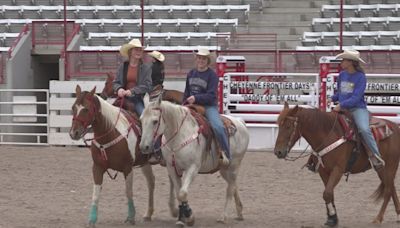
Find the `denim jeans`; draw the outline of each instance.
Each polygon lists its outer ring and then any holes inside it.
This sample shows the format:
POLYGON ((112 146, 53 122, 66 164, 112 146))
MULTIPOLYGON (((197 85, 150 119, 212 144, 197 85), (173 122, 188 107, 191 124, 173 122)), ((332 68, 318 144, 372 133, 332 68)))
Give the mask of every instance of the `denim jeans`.
POLYGON ((128 101, 134 104, 135 110, 139 117, 140 117, 142 113, 144 110, 144 104, 143 99, 142 97, 138 95, 134 95, 134 96, 127 97, 128 101))
POLYGON ((228 142, 228 138, 226 134, 224 126, 217 108, 217 106, 205 106, 205 113, 207 118, 210 123, 210 124, 219 143, 219 144, 229 160, 231 159, 231 156, 229 147, 228 142))
POLYGON ((376 155, 380 156, 379 150, 376 142, 373 136, 369 126, 369 113, 367 109, 363 108, 356 108, 349 110, 352 114, 354 120, 359 132, 360 132, 364 141, 371 151, 376 155))

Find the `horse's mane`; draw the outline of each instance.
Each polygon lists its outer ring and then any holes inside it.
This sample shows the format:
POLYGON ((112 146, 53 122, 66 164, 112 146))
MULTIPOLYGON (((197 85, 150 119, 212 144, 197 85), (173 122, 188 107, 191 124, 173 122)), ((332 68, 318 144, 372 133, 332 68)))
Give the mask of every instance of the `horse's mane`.
MULTIPOLYGON (((127 126, 129 126, 129 122, 126 118, 122 112, 121 114, 119 108, 112 105, 97 95, 95 95, 96 97, 99 101, 100 107, 100 111, 106 121, 106 127, 109 128, 114 127, 115 123, 116 123, 116 125, 115 128, 120 129, 127 129, 127 126), (118 118, 119 118, 117 123, 116 122, 118 118)), ((122 134, 125 132, 119 132, 122 134)))
POLYGON ((332 126, 336 120, 336 116, 332 113, 324 112, 320 110, 317 108, 303 108, 299 107, 296 116, 298 116, 301 124, 306 127, 310 129, 322 129, 326 131, 328 131, 332 130, 332 126))

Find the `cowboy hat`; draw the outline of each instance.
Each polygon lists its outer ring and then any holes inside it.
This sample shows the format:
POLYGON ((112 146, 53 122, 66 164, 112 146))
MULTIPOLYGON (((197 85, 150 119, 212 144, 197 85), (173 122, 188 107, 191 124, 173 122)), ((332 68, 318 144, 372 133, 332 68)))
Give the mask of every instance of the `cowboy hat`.
POLYGON ((150 53, 147 54, 161 62, 163 62, 165 60, 165 56, 160 52, 156 51, 153 51, 150 53))
POLYGON ((211 62, 211 54, 209 50, 205 49, 199 49, 196 54, 198 56, 203 56, 208 58, 208 64, 212 63, 211 62))
POLYGON ((129 57, 128 54, 129 50, 136 47, 138 48, 142 48, 142 45, 140 40, 138 39, 132 39, 129 43, 122 45, 120 49, 120 54, 125 57, 129 57))
POLYGON ((337 55, 336 58, 337 60, 338 58, 351 60, 359 62, 366 63, 363 59, 360 58, 360 53, 358 51, 354 50, 344 50, 344 52, 337 55))

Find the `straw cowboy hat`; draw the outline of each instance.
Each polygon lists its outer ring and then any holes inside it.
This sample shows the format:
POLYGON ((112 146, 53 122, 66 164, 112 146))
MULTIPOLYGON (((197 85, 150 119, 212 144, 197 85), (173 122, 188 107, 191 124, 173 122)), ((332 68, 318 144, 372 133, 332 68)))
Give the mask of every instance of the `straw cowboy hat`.
POLYGON ((160 52, 156 51, 152 51, 152 52, 147 55, 149 55, 154 58, 161 62, 163 62, 165 60, 165 56, 160 52))
POLYGON ((208 58, 208 61, 210 64, 211 60, 211 54, 209 50, 205 49, 199 49, 196 54, 196 55, 200 56, 204 56, 208 58))
POLYGON ((132 39, 129 43, 122 45, 120 49, 120 54, 125 57, 129 57, 128 54, 129 50, 135 47, 140 48, 142 48, 142 45, 140 40, 138 39, 132 39))
POLYGON ((360 53, 358 51, 354 50, 344 50, 344 52, 340 54, 339 53, 336 57, 338 60, 338 58, 351 60, 359 62, 366 63, 363 59, 360 58, 360 53))

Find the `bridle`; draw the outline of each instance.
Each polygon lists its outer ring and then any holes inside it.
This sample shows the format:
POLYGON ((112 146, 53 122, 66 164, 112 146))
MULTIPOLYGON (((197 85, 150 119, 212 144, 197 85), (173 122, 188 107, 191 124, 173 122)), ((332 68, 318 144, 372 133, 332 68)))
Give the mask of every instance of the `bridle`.
MULTIPOLYGON (((287 144, 287 148, 291 148, 290 147, 292 144, 296 134, 299 130, 298 129, 298 117, 287 116, 286 119, 293 121, 294 128, 290 136, 289 140, 287 144)), ((299 133, 300 135, 300 132, 299 133)))
POLYGON ((93 96, 89 96, 87 99, 90 105, 87 109, 89 110, 88 117, 89 118, 83 118, 80 116, 78 116, 74 115, 72 120, 81 123, 81 124, 85 129, 82 135, 82 137, 89 131, 92 125, 95 120, 95 116, 97 112, 96 106, 94 105, 94 101, 93 96))

